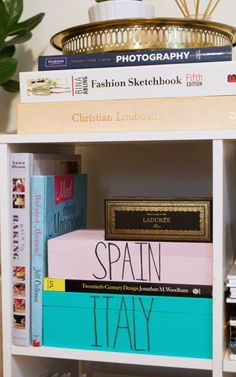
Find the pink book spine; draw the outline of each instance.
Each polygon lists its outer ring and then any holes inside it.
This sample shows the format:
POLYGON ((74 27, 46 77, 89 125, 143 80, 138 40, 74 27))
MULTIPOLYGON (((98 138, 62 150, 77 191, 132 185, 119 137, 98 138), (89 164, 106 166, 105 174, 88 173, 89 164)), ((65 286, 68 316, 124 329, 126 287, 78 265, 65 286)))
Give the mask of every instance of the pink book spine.
POLYGON ((70 234, 50 240, 48 244, 48 273, 50 278, 56 278, 86 280, 108 281, 139 282, 178 284, 189 284, 212 285, 212 243, 147 242, 127 241, 104 241, 103 233, 99 234, 102 237, 96 239, 89 231, 77 231, 70 234))

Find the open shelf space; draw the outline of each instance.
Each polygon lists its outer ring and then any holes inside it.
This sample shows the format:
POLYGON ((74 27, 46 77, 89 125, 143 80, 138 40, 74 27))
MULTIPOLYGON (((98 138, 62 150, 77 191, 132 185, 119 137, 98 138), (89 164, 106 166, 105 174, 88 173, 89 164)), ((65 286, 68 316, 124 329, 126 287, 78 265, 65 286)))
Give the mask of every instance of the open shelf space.
POLYGON ((123 353, 113 352, 91 351, 59 348, 47 347, 43 346, 39 348, 29 347, 22 347, 12 346, 12 354, 15 355, 33 356, 42 357, 64 359, 81 360, 105 362, 109 362, 127 364, 143 365, 167 367, 184 368, 189 369, 212 370, 212 360, 204 359, 183 358, 173 357, 158 356, 123 353))

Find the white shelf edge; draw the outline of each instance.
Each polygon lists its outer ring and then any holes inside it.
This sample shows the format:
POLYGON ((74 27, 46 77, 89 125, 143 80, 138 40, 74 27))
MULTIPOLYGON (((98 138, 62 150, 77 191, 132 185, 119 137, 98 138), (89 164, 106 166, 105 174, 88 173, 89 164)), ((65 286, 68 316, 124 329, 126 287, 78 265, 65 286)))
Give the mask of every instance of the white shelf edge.
POLYGON ((229 353, 228 349, 225 353, 225 354, 223 362, 223 371, 226 372, 231 372, 236 373, 236 360, 230 360, 229 357, 229 353))
POLYGON ((206 130, 202 131, 178 131, 156 132, 136 132, 124 133, 97 133, 57 134, 0 134, 0 144, 27 143, 54 143, 75 142, 79 143, 108 142, 142 142, 165 141, 208 140, 219 139, 223 140, 232 139, 236 139, 236 130, 206 130))
POLYGON ((124 353, 113 352, 95 351, 48 347, 43 346, 38 348, 32 347, 24 347, 12 346, 12 355, 28 356, 41 357, 54 358, 78 360, 109 362, 127 364, 167 367, 192 369, 207 370, 212 370, 212 360, 210 359, 184 358, 138 354, 124 353))

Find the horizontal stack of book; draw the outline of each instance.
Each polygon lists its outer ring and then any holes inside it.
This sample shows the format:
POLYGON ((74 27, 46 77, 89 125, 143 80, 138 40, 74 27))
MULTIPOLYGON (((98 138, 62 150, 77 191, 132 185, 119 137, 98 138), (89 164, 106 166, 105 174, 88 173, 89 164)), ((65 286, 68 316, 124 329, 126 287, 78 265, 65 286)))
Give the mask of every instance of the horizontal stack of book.
POLYGON ((211 222, 211 200, 173 200, 149 199, 145 209, 144 199, 129 199, 129 202, 137 204, 131 217, 126 198, 126 208, 122 202, 122 214, 115 213, 116 225, 109 223, 114 217, 106 218, 106 230, 79 230, 48 240, 48 276, 44 281, 43 306, 43 339, 46 346, 118 352, 124 352, 170 356, 212 358, 212 261, 211 222), (109 230, 113 226, 117 234, 110 235, 109 230), (194 331, 194 345, 191 339, 194 331))
POLYGON ((34 72, 20 72, 20 93, 21 102, 18 107, 17 131, 21 133, 78 132, 82 133, 91 132, 121 132, 164 131, 168 122, 170 129, 204 129, 205 123, 202 114, 209 113, 212 118, 207 124, 214 129, 221 129, 226 113, 232 111, 232 100, 230 96, 236 93, 236 66, 232 59, 232 48, 228 46, 193 49, 172 49, 151 51, 147 50, 123 52, 53 56, 39 56, 39 70, 34 72), (175 98, 170 116, 168 101, 169 97, 175 98), (192 112, 186 112, 186 96, 190 100, 189 107, 192 112), (222 108, 222 95, 229 96, 225 101, 222 108), (198 97, 197 103, 192 101, 198 97), (59 116, 55 118, 55 110, 59 116), (59 101, 60 106, 55 107, 59 101))
POLYGON ((227 278, 226 285, 228 289, 228 295, 226 298, 226 302, 229 303, 236 303, 236 261, 234 261, 234 263, 230 269, 229 274, 228 272, 227 278))

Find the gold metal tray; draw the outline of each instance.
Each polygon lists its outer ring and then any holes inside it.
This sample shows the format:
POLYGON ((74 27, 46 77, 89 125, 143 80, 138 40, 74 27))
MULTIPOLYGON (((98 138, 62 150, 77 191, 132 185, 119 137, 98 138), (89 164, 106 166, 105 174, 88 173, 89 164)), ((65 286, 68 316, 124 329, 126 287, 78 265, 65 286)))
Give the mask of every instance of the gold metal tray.
POLYGON ((62 31, 56 34, 52 37, 50 42, 56 49, 60 50, 65 54, 90 53, 127 50, 142 49, 179 48, 204 47, 231 45, 236 44, 236 28, 220 23, 215 22, 183 18, 152 18, 148 19, 127 19, 106 21, 97 23, 90 23, 70 28, 62 31))

